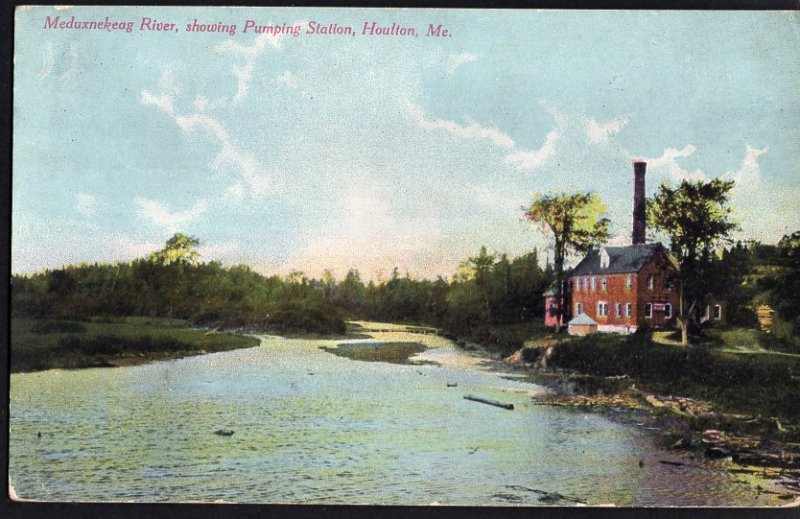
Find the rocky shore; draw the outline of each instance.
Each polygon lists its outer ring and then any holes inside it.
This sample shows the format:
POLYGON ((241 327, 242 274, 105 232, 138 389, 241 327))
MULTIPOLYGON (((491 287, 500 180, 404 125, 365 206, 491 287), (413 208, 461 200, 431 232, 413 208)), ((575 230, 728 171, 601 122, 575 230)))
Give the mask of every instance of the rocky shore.
POLYGON ((782 422, 775 417, 734 414, 720 410, 711 402, 675 395, 655 394, 637 386, 634 380, 626 376, 603 377, 559 370, 547 366, 547 355, 543 355, 534 362, 526 361, 521 350, 503 360, 504 364, 535 382, 553 389, 553 393, 535 398, 537 404, 578 408, 600 412, 615 420, 634 425, 654 434, 665 447, 688 452, 691 457, 729 461, 733 472, 758 474, 774 481, 778 491, 763 489, 763 493, 777 493, 779 498, 791 502, 800 502, 800 424, 782 422))

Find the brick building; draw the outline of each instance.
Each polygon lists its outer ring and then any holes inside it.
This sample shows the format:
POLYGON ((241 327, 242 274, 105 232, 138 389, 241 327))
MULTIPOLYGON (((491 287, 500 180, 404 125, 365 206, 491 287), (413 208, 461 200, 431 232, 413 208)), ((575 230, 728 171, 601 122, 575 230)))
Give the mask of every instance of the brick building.
POLYGON ((573 271, 570 278, 571 314, 577 316, 584 314, 594 320, 598 326, 598 331, 634 331, 640 326, 661 327, 673 323, 677 313, 679 303, 678 282, 678 266, 661 243, 642 244, 623 247, 605 247, 589 253, 573 271))
POLYGON ((597 331, 633 332, 640 327, 661 327, 673 324, 677 315, 679 302, 678 279, 678 265, 661 243, 646 243, 645 196, 645 162, 635 161, 634 166, 634 199, 632 245, 615 247, 607 246, 591 251, 568 275, 563 288, 562 305, 564 310, 560 324, 558 316, 554 290, 546 295, 545 324, 552 327, 569 322, 571 333, 577 333, 580 326, 582 335, 592 322, 597 324, 597 331))

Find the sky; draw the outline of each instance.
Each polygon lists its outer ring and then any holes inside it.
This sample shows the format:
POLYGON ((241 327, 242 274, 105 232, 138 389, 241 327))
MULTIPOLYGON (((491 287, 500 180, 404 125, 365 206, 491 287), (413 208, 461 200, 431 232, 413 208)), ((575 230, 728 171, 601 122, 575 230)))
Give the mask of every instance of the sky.
POLYGON ((630 244, 634 158, 647 161, 647 193, 651 196, 662 182, 723 177, 737 181, 731 198, 740 238, 772 243, 800 228, 800 17, 788 12, 502 11, 400 9, 40 7, 17 11, 15 28, 12 211, 12 273, 29 273, 70 263, 127 261, 158 249, 177 231, 199 237, 201 259, 246 264, 267 275, 299 270, 316 277, 327 267, 339 278, 354 267, 366 278, 383 279, 396 267, 417 277, 451 276, 462 259, 476 254, 480 246, 516 257, 537 248, 546 257, 548 241, 539 227, 524 221, 522 209, 536 193, 583 190, 597 192, 607 204, 614 244, 630 244), (65 21, 132 21, 132 31, 45 28, 47 16, 65 21), (300 36, 242 33, 246 19, 261 25, 300 26, 300 36), (418 36, 362 35, 365 22, 414 28, 418 36), (353 35, 306 34, 313 23, 354 28, 353 35), (236 24, 236 32, 186 32, 195 19, 198 24, 236 24), (176 24, 176 31, 139 30, 142 17, 176 24), (429 24, 448 29, 448 36, 426 36, 429 24))

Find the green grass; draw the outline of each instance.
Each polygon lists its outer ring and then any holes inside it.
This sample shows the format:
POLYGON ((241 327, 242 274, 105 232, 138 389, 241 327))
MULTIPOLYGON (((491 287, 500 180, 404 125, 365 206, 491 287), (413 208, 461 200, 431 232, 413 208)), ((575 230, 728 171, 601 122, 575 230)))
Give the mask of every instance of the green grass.
POLYGON ((11 318, 11 372, 34 371, 55 368, 81 368, 113 365, 134 359, 145 360, 157 358, 169 358, 256 346, 259 342, 255 338, 227 333, 206 333, 188 328, 185 322, 173 320, 131 317, 108 320, 95 320, 86 322, 37 320, 33 319, 11 318))
POLYGON ((629 375, 639 387, 656 393, 686 396, 711 401, 721 410, 732 412, 766 416, 776 416, 794 423, 800 423, 800 399, 797 392, 800 387, 800 356, 762 354, 758 355, 744 355, 723 349, 700 346, 677 346, 654 343, 649 336, 644 334, 627 337, 598 334, 582 338, 565 339, 557 345, 548 365, 591 375, 604 376, 629 375))
POLYGON ((410 363, 409 359, 412 355, 424 351, 428 348, 420 343, 410 342, 370 342, 368 343, 340 343, 334 348, 322 347, 324 350, 337 355, 355 360, 406 364, 410 363))

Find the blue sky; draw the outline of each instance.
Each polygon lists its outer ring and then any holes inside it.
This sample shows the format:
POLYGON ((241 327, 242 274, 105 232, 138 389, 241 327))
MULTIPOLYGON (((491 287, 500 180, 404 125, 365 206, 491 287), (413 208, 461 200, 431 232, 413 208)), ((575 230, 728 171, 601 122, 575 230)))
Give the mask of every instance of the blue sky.
POLYGON ((284 273, 296 268, 316 277, 327 266, 340 277, 353 266, 372 279, 387 275, 394 266, 418 276, 449 275, 481 246, 515 255, 546 245, 539 229, 521 221, 522 207, 539 191, 596 190, 608 204, 615 244, 629 243, 633 158, 648 160, 647 189, 651 194, 662 181, 725 176, 738 181, 732 197, 741 237, 771 242, 800 228, 797 201, 800 197, 800 26, 797 14, 776 12, 618 12, 197 8, 43 8, 18 11, 16 20, 12 244, 12 272, 23 273, 79 262, 127 260, 157 249, 177 230, 200 237, 203 259, 249 264, 263 273, 284 273), (262 24, 322 22, 354 27, 357 36, 272 36, 240 33, 247 18, 262 24), (46 17, 134 21, 132 33, 42 28, 46 17), (364 22, 417 28, 418 38, 360 36, 364 22), (201 23, 237 24, 237 33, 188 33, 183 29, 196 18, 201 23), (178 33, 138 31, 142 16, 178 23, 178 33), (438 39, 424 36, 429 23, 449 28, 453 36, 438 39))

